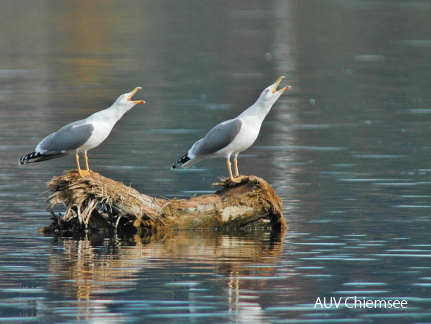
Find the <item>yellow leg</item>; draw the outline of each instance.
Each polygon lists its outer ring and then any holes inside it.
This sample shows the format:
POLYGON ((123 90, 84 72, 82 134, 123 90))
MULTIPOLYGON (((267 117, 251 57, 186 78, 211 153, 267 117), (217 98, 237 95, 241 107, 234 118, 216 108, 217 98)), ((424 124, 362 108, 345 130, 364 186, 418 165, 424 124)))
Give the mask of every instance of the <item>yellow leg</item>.
POLYGON ((238 177, 239 175, 237 160, 237 153, 234 157, 234 161, 233 159, 234 163, 235 173, 235 177, 238 177))
POLYGON ((86 170, 89 171, 90 171, 89 166, 88 160, 87 151, 84 152, 84 157, 86 165, 86 170))
POLYGON ((82 171, 80 167, 79 156, 77 152, 75 154, 76 163, 77 163, 78 172, 81 177, 83 177, 82 171))
POLYGON ((78 172, 81 177, 89 176, 88 175, 90 174, 88 170, 82 170, 80 166, 79 160, 79 156, 77 152, 75 154, 76 164, 77 162, 78 172))
POLYGON ((227 161, 227 165, 229 172, 230 180, 233 181, 234 181, 232 173, 231 166, 230 158, 228 158, 227 161))

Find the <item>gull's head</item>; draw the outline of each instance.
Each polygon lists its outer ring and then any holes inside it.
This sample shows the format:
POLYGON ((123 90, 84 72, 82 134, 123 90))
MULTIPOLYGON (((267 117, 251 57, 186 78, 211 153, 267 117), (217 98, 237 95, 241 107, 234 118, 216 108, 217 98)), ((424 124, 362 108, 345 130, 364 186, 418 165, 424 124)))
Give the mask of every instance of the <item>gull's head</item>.
POLYGON ((118 106, 120 106, 126 108, 127 110, 132 108, 133 107, 137 104, 142 104, 146 102, 142 100, 132 100, 132 98, 137 91, 143 88, 139 87, 136 87, 134 90, 128 93, 122 95, 117 99, 115 104, 118 106))
POLYGON ((284 91, 288 90, 291 86, 287 86, 278 90, 277 89, 282 79, 286 77, 280 76, 277 81, 273 84, 264 89, 259 98, 259 100, 263 100, 266 103, 270 104, 274 104, 284 91))

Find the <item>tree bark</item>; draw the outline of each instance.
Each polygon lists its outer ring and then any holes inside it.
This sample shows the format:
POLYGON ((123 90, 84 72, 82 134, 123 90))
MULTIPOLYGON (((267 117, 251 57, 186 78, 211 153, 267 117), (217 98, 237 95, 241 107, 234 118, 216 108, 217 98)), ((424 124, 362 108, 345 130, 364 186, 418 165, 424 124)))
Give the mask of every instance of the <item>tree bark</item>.
POLYGON ((255 176, 242 176, 235 179, 238 183, 234 183, 227 179, 215 185, 219 185, 223 188, 212 194, 197 196, 186 199, 179 199, 175 198, 171 200, 152 197, 142 194, 130 187, 94 172, 86 177, 81 177, 74 169, 59 177, 52 179, 47 185, 50 195, 48 199, 48 209, 54 217, 51 225, 43 229, 44 233, 72 234, 94 232, 114 231, 125 234, 152 233, 162 230, 167 227, 174 229, 224 229, 269 228, 285 232, 286 224, 282 214, 282 202, 268 183, 262 179, 255 176), (57 216, 54 210, 57 205, 64 205, 66 210, 63 216, 57 216))

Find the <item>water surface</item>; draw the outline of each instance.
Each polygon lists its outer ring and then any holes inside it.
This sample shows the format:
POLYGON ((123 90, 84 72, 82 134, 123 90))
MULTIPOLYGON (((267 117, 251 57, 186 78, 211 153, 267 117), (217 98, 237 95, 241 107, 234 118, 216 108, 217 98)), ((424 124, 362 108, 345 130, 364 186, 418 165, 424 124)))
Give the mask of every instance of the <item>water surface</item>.
POLYGON ((430 159, 431 102, 430 98, 431 52, 431 6, 425 1, 243 1, 223 3, 208 1, 174 2, 147 1, 142 3, 95 1, 83 4, 45 0, 35 1, 1 1, 0 126, 0 322, 161 322, 212 323, 361 322, 431 322, 430 159), (46 207, 46 181, 76 167, 73 156, 19 167, 18 158, 32 151, 42 138, 63 125, 109 106, 118 96, 140 86, 144 89, 135 96, 148 102, 128 112, 101 146, 89 152, 91 169, 149 195, 180 198, 215 191, 211 184, 228 173, 223 159, 206 160, 187 170, 170 170, 172 163, 218 122, 234 117, 254 102, 261 91, 281 75, 287 76, 282 84, 293 86, 275 104, 265 121, 255 145, 239 156, 240 173, 258 175, 270 183, 283 201, 284 215, 289 228, 286 233, 247 232, 243 233, 198 232, 165 233, 152 237, 94 237, 83 239, 44 237, 38 230, 51 222, 46 207), (407 300, 407 308, 349 308, 348 297, 371 300, 407 300), (339 307, 320 307, 316 301, 325 297, 343 301, 339 307))

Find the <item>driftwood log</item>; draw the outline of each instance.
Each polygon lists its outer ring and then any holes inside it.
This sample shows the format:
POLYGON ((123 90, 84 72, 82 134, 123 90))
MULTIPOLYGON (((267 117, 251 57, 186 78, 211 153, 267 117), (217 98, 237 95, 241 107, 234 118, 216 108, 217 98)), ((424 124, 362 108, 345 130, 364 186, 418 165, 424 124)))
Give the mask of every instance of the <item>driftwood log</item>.
POLYGON ((68 234, 102 232, 106 231, 127 234, 146 234, 158 232, 164 228, 179 229, 230 229, 261 228, 284 231, 287 227, 282 214, 282 205, 281 200, 267 182, 255 176, 241 176, 235 184, 228 179, 216 184, 223 187, 213 194, 195 196, 188 199, 167 199, 155 198, 142 194, 130 187, 94 172, 86 177, 80 177, 77 171, 73 170, 59 177, 52 179, 47 185, 50 195, 48 199, 48 209, 54 218, 52 224, 41 231, 48 234, 68 234), (63 205, 66 209, 63 215, 56 215, 55 208, 59 205, 63 205))

